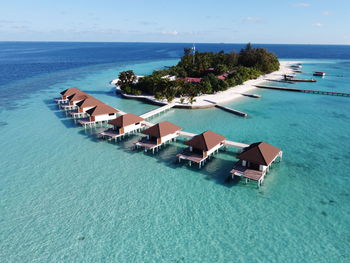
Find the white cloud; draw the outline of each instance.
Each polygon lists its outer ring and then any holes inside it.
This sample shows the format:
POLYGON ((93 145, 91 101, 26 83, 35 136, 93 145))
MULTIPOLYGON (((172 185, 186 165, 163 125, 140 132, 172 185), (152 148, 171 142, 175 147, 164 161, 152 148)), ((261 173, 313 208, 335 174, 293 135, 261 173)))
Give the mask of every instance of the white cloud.
POLYGON ((323 27, 323 24, 319 23, 315 23, 313 24, 312 25, 312 26, 317 27, 323 27))
POLYGON ((176 36, 180 33, 179 32, 175 30, 171 31, 167 31, 165 30, 161 32, 161 34, 166 35, 176 36))
POLYGON ((311 5, 309 3, 301 2, 299 3, 297 3, 292 6, 297 7, 307 7, 311 5))
POLYGON ((322 14, 328 16, 328 15, 332 15, 334 13, 330 11, 323 11, 322 14))
POLYGON ((257 23, 262 22, 266 19, 263 18, 255 17, 247 17, 242 20, 245 22, 250 22, 257 23))

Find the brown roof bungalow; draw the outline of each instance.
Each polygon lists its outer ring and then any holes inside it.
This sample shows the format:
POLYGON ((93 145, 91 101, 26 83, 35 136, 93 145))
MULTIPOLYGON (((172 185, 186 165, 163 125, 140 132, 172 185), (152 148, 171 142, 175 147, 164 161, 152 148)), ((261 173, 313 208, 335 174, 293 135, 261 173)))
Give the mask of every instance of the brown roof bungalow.
POLYGON ((76 93, 71 95, 67 97, 69 102, 69 105, 77 105, 75 104, 86 99, 90 97, 91 96, 84 92, 78 92, 80 93, 76 93))
POLYGON ((73 118, 78 118, 87 117, 87 115, 86 111, 100 104, 104 104, 104 103, 94 98, 95 97, 88 96, 88 97, 76 103, 77 110, 75 111, 71 111, 70 114, 73 118))
MULTIPOLYGON (((119 111, 116 109, 106 104, 102 103, 86 111, 89 117, 89 121, 87 122, 102 122, 110 120, 116 118, 117 114, 119 111)), ((80 121, 81 124, 84 125, 84 121, 80 121)))
POLYGON ((133 132, 138 131, 142 128, 144 119, 138 116, 131 113, 127 113, 109 121, 108 120, 108 124, 112 125, 114 129, 109 129, 104 131, 98 134, 104 138, 108 138, 109 140, 113 139, 117 140, 118 138, 122 136, 133 132))
POLYGON ((210 131, 207 131, 195 136, 191 139, 184 143, 190 147, 181 153, 177 155, 180 162, 182 158, 183 159, 188 160, 191 166, 191 162, 199 163, 199 168, 203 164, 206 159, 216 152, 222 147, 224 146, 225 137, 214 132, 210 131))
POLYGON ((172 123, 167 121, 163 121, 143 131, 142 132, 142 133, 147 135, 148 136, 141 139, 141 140, 135 143, 136 148, 141 147, 145 148, 145 150, 150 149, 154 152, 155 148, 157 151, 159 147, 163 144, 170 141, 175 140, 177 136, 178 138, 178 133, 182 128, 172 123))
POLYGON ((82 92, 80 89, 74 88, 70 88, 65 90, 61 92, 60 91, 61 97, 57 98, 54 99, 54 101, 58 104, 66 104, 68 101, 68 96, 70 96, 74 94, 82 92))
POLYGON ((282 160, 282 150, 265 142, 258 142, 252 144, 248 147, 243 150, 237 157, 240 161, 236 163, 235 167, 231 172, 232 176, 242 176, 250 180, 250 179, 258 182, 258 186, 260 186, 264 179, 265 174, 268 172, 270 167, 275 160, 279 157, 280 160, 282 160))
POLYGON ((71 88, 67 89, 63 91, 60 93, 62 97, 62 99, 67 99, 67 97, 72 95, 76 93, 81 93, 82 91, 80 89, 76 88, 71 88))
POLYGON ((109 121, 108 124, 112 125, 116 128, 124 128, 128 126, 136 124, 141 122, 145 120, 144 119, 138 116, 131 113, 127 113, 118 117, 115 119, 109 121))
POLYGON ((77 102, 76 104, 78 107, 78 111, 81 112, 85 112, 85 111, 94 107, 100 104, 104 104, 104 103, 93 97, 89 96, 89 97, 84 99, 84 100, 77 102))

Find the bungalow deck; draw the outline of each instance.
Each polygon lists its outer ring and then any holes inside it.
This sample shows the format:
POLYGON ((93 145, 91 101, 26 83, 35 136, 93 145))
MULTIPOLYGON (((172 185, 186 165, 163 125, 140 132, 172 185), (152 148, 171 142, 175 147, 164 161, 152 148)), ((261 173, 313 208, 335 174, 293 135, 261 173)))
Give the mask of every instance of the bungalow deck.
POLYGON ((94 127, 92 126, 96 127, 99 123, 101 126, 105 123, 108 123, 108 120, 97 121, 83 120, 78 120, 78 123, 82 125, 85 128, 89 126, 90 127, 94 127))
POLYGON ((76 105, 60 105, 60 108, 66 111, 74 110, 78 108, 78 106, 76 105))
POLYGON ((240 161, 238 162, 237 162, 232 170, 231 169, 232 178, 235 176, 243 177, 246 179, 246 183, 250 180, 257 181, 258 185, 258 187, 260 187, 264 179, 266 172, 267 171, 261 171, 250 169, 244 166, 243 167, 240 161))
POLYGON ((171 141, 176 141, 176 136, 175 138, 171 138, 168 140, 159 144, 158 144, 155 142, 147 139, 147 137, 143 137, 142 139, 134 143, 136 149, 141 148, 139 147, 144 148, 145 152, 149 151, 147 150, 152 150, 152 153, 159 150, 159 147, 160 149, 162 145, 166 145, 165 144, 170 142, 171 141))
POLYGON ((108 129, 97 134, 103 138, 107 138, 110 141, 114 139, 116 143, 116 140, 117 142, 118 138, 121 138, 126 135, 130 135, 128 134, 139 132, 144 126, 140 127, 142 128, 137 128, 133 130, 127 131, 129 132, 120 133, 117 131, 112 129, 108 129))
POLYGON ((64 104, 68 103, 68 99, 56 98, 54 98, 54 102, 56 102, 58 104, 64 104))
POLYGON ((177 157, 179 162, 181 162, 181 160, 185 160, 189 161, 189 165, 191 166, 193 162, 198 164, 200 169, 203 165, 204 165, 206 161, 212 157, 215 153, 218 153, 219 149, 216 150, 210 154, 208 156, 204 157, 202 155, 192 152, 187 149, 180 153, 175 156, 177 157))
POLYGON ((84 118, 88 117, 88 114, 85 112, 71 111, 70 110, 69 115, 71 115, 72 118, 76 119, 80 118, 84 118))
POLYGON ((103 131, 97 134, 99 135, 99 136, 103 138, 107 138, 109 141, 114 139, 116 142, 118 138, 126 134, 124 133, 125 134, 120 134, 120 133, 112 129, 108 129, 108 130, 103 131))

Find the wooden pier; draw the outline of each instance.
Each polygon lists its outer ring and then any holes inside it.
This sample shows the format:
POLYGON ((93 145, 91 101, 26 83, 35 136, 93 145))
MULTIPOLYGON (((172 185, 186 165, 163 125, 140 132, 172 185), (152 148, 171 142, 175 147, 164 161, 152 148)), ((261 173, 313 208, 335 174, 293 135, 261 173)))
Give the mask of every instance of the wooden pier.
POLYGON ((268 79, 264 79, 264 80, 272 82, 286 83, 291 84, 295 84, 295 82, 283 80, 282 78, 282 80, 268 79))
POLYGON ((256 94, 252 94, 242 93, 240 94, 247 97, 256 98, 261 98, 261 95, 256 94))
POLYGON ((257 88, 268 89, 285 91, 298 92, 315 94, 328 95, 335 96, 339 96, 350 97, 350 93, 340 92, 327 91, 313 90, 304 89, 290 88, 279 87, 260 85, 256 85, 257 88))
POLYGON ((295 82, 309 82, 313 83, 317 82, 317 80, 311 79, 305 79, 291 78, 287 78, 286 81, 295 82))
MULTIPOLYGON (((208 100, 206 98, 205 102, 206 101, 215 105, 215 107, 216 107, 223 110, 231 113, 237 115, 237 116, 246 117, 248 116, 248 114, 241 111, 237 110, 221 105, 214 101, 208 100)), ((259 96, 258 94, 257 96, 259 96)))
POLYGON ((171 108, 175 106, 175 103, 170 103, 158 108, 148 112, 142 115, 140 115, 141 118, 148 119, 156 115, 158 115, 166 111, 171 109, 171 108))
POLYGON ((214 106, 223 110, 234 114, 242 117, 247 117, 248 115, 248 114, 241 111, 240 111, 230 108, 227 107, 222 105, 217 104, 214 106))

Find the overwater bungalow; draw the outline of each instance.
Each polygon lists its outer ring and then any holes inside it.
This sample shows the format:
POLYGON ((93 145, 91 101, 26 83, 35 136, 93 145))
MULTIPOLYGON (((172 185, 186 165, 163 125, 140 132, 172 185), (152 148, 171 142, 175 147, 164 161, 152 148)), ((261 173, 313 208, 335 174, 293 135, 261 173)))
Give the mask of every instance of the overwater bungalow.
POLYGON ((76 88, 70 88, 65 90, 60 93, 62 97, 54 99, 58 104, 67 103, 68 103, 68 97, 76 93, 78 93, 83 92, 80 89, 76 88))
POLYGON ((259 188, 263 182, 266 174, 269 170, 273 162, 278 158, 282 161, 282 152, 280 149, 265 142, 258 142, 252 144, 246 148, 237 156, 240 161, 237 162, 232 170, 231 169, 232 178, 235 176, 245 177, 246 181, 253 180, 257 182, 259 188))
POLYGON ((179 135, 179 132, 182 128, 174 124, 167 121, 163 121, 163 122, 157 124, 141 132, 146 135, 148 136, 142 138, 142 139, 135 143, 134 143, 136 148, 140 147, 145 149, 145 151, 150 150, 154 153, 154 151, 159 149, 162 145, 166 143, 174 140, 174 142, 179 135))
POLYGON ((112 120, 108 121, 108 124, 113 126, 113 128, 104 131, 98 134, 104 138, 108 138, 110 140, 114 139, 115 141, 119 138, 127 134, 134 133, 132 132, 140 131, 143 126, 143 123, 144 119, 138 116, 131 113, 127 113, 127 114, 122 115, 112 120))
POLYGON ((87 115, 86 111, 95 107, 100 104, 105 104, 99 100, 95 98, 90 96, 91 97, 86 98, 83 100, 76 103, 77 107, 78 107, 76 111, 71 111, 70 114, 73 118, 78 118, 87 117, 87 115))
POLYGON ((190 147, 186 149, 181 153, 176 155, 180 163, 181 160, 188 160, 190 165, 193 162, 198 163, 199 167, 200 168, 208 158, 214 154, 219 151, 220 148, 224 146, 225 137, 214 132, 210 131, 207 131, 195 136, 191 139, 184 143, 190 147))
POLYGON ((85 127, 88 126, 96 125, 99 123, 103 124, 104 123, 116 118, 119 111, 119 110, 116 109, 106 104, 102 103, 86 111, 88 118, 87 120, 79 120, 79 123, 85 127))
POLYGON ((65 105, 62 105, 61 108, 65 110, 70 110, 77 109, 78 107, 76 104, 90 97, 91 96, 86 93, 81 91, 82 92, 76 93, 67 97, 68 101, 69 102, 65 105))

